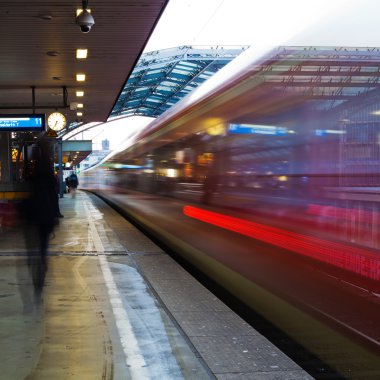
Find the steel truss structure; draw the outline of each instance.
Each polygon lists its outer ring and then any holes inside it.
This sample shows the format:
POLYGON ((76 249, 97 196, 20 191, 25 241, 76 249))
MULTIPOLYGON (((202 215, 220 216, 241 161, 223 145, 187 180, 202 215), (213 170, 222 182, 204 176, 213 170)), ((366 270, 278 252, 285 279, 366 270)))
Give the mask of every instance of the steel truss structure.
POLYGON ((218 47, 209 47, 181 46, 176 48, 150 52, 143 54, 126 83, 111 113, 110 117, 121 116, 130 116, 135 115, 153 117, 157 117, 213 75, 242 52, 249 46, 218 47))

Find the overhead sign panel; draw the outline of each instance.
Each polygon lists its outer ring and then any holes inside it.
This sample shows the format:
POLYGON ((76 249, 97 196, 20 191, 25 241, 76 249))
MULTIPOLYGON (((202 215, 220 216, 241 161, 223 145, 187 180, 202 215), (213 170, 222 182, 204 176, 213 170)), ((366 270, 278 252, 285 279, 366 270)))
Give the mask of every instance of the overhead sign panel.
POLYGON ((228 130, 229 134, 249 134, 272 135, 286 135, 288 132, 287 128, 283 127, 263 125, 247 124, 230 124, 228 130))
POLYGON ((3 131, 45 131, 45 114, 11 114, 13 115, 7 114, 9 115, 0 115, 0 132, 3 131))

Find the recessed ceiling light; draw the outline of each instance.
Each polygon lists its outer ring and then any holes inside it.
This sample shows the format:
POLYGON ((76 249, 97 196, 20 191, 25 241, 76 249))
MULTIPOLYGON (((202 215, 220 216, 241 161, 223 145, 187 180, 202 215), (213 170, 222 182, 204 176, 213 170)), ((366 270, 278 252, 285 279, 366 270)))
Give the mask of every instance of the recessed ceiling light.
POLYGON ((86 75, 84 74, 76 74, 76 80, 79 81, 85 81, 86 77, 86 75))
POLYGON ((88 50, 89 49, 77 49, 76 52, 76 58, 79 59, 83 59, 87 58, 88 50))
MULTIPOLYGON (((76 12, 76 16, 78 16, 85 10, 82 8, 77 8, 76 12)), ((86 8, 86 12, 87 10, 90 14, 91 13, 91 9, 90 8, 86 8)))
POLYGON ((83 113, 81 112, 77 112, 77 114, 75 115, 79 116, 83 116, 83 113))
POLYGON ((77 108, 83 108, 84 107, 83 103, 77 103, 77 108))
POLYGON ((76 91, 76 96, 79 97, 83 97, 84 95, 84 91, 76 91))

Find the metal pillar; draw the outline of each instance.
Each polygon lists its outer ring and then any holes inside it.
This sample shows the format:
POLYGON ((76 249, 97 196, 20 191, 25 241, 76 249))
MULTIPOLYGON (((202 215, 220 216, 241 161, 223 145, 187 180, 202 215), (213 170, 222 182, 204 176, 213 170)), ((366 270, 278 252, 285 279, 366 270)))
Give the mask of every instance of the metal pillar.
POLYGON ((63 154, 62 147, 62 138, 58 138, 57 140, 58 146, 58 160, 59 168, 58 172, 59 188, 59 194, 60 198, 63 198, 64 191, 63 182, 63 172, 62 163, 63 159, 62 158, 63 154))
POLYGON ((9 183, 11 180, 11 162, 10 139, 10 132, 1 132, 0 135, 0 182, 5 183, 9 183))

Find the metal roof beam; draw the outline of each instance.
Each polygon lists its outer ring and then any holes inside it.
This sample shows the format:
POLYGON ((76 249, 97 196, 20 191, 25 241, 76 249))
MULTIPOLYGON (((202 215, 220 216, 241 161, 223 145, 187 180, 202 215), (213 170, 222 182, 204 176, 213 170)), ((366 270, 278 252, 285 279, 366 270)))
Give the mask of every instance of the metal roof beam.
POLYGON ((380 87, 380 83, 376 82, 372 83, 368 81, 364 82, 355 82, 345 81, 333 82, 335 81, 322 82, 314 81, 311 79, 307 81, 295 81, 293 80, 289 81, 281 80, 283 81, 275 80, 271 80, 269 79, 264 82, 267 83, 282 85, 289 87, 309 87, 332 88, 376 88, 380 87))

